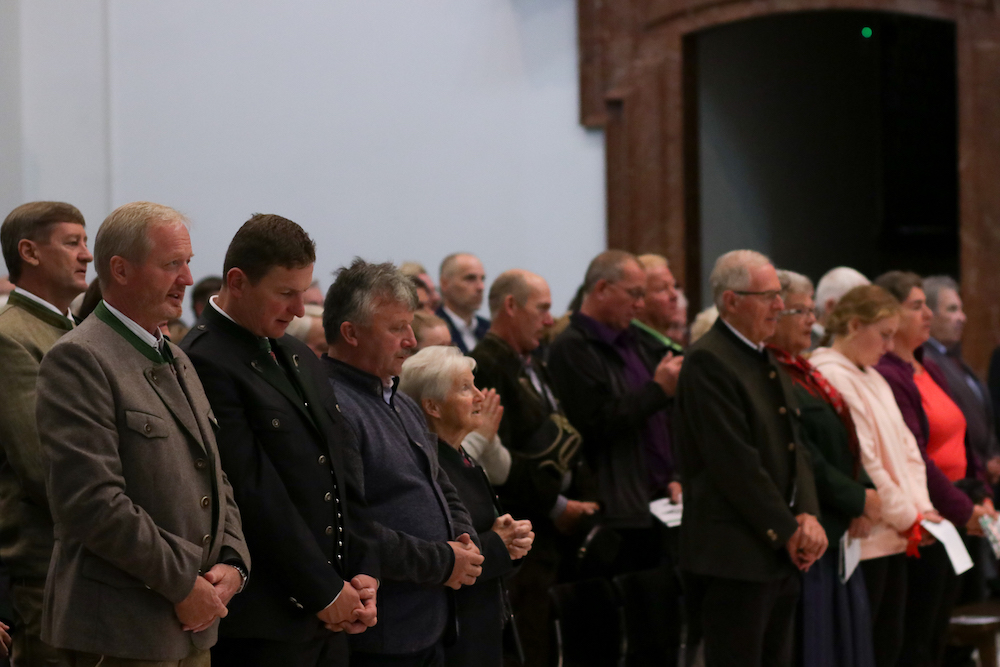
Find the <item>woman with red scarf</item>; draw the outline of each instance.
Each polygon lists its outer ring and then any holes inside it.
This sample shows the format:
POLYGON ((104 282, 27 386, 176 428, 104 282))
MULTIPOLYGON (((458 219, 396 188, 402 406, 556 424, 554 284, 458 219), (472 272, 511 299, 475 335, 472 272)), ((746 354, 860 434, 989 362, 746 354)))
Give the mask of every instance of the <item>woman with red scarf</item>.
POLYGON ((775 333, 768 343, 778 362, 782 364, 792 380, 801 415, 800 421, 802 440, 810 451, 821 508, 821 520, 830 545, 825 555, 803 575, 800 622, 801 634, 800 664, 812 667, 871 667, 875 665, 867 594, 862 572, 856 571, 845 584, 838 578, 839 541, 851 526, 858 527, 864 520, 879 521, 882 503, 861 465, 857 435, 850 413, 841 396, 801 354, 810 346, 812 325, 815 321, 812 283, 807 277, 788 271, 778 271, 785 308, 780 314, 775 333))

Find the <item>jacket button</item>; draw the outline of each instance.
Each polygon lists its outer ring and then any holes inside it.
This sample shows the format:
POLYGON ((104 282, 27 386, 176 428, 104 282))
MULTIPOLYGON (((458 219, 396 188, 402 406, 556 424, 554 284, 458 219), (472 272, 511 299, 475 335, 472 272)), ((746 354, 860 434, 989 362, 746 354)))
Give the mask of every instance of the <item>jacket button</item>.
POLYGON ((338 402, 338 404, 335 404, 335 407, 338 412, 342 412, 340 407, 338 402))
POLYGON ((801 410, 798 408, 796 408, 795 411, 796 416, 801 416, 801 410))
POLYGON ((149 423, 145 423, 143 429, 146 434, 147 434, 151 433, 152 429, 151 425, 149 423))
POLYGON ((208 462, 204 459, 197 459, 195 462, 195 467, 198 469, 202 469, 206 468, 208 462))
POLYGON ((794 451, 795 449, 795 443, 789 443, 788 446, 788 450, 790 451, 794 451))
POLYGON ((278 418, 274 418, 273 420, 272 418, 271 424, 273 428, 279 428, 280 426, 280 421, 278 418))
POLYGON ((151 372, 150 376, 153 381, 156 382, 157 380, 157 375, 155 372, 151 372))
POLYGON ((784 415, 787 413, 786 407, 782 406, 778 409, 779 414, 784 415))
POLYGON ((776 541, 777 539, 777 535, 773 529, 768 529, 766 534, 768 538, 772 541, 776 541))
POLYGON ((332 493, 328 492, 324 495, 324 501, 327 502, 331 502, 332 498, 332 493))
POLYGON ((196 328, 199 330, 204 330, 206 329, 206 325, 202 324, 198 324, 196 328))
POLYGON ((330 535, 332 535, 333 531, 333 530, 332 526, 327 526, 325 530, 325 534, 329 536, 330 535))
POLYGON ((343 546, 343 542, 339 540, 338 541, 338 547, 342 547, 343 546))
POLYGON ((339 512, 337 512, 337 518, 340 519, 342 518, 342 514, 339 512))
POLYGON ((210 500, 208 496, 203 496, 200 502, 200 503, 203 508, 208 508, 210 505, 210 500))
POLYGON ((203 536, 202 541, 203 546, 207 546, 210 542, 211 540, 211 536, 207 534, 203 536))
POLYGON ((776 371, 772 370, 771 370, 769 374, 769 378, 771 379, 775 379, 776 377, 776 371))
POLYGON ((326 464, 328 458, 324 455, 320 455, 318 458, 318 463, 321 465, 326 464))

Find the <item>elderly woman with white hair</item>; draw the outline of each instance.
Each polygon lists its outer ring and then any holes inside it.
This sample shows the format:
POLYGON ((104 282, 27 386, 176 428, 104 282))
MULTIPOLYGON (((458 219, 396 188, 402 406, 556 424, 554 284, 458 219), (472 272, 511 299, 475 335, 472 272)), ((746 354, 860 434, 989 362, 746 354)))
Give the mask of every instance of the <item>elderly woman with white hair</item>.
POLYGON ((463 588, 455 593, 458 636, 454 644, 446 648, 446 664, 456 666, 499 667, 503 661, 502 638, 503 628, 508 619, 505 609, 502 576, 512 570, 513 561, 523 557, 530 549, 534 537, 530 521, 516 521, 508 514, 503 513, 483 470, 463 449, 461 443, 467 435, 481 426, 483 395, 475 386, 473 372, 476 362, 455 347, 431 346, 421 350, 404 362, 398 388, 419 403, 426 416, 429 430, 437 435, 439 461, 469 512, 479 536, 484 557, 482 573, 474 585, 463 588))

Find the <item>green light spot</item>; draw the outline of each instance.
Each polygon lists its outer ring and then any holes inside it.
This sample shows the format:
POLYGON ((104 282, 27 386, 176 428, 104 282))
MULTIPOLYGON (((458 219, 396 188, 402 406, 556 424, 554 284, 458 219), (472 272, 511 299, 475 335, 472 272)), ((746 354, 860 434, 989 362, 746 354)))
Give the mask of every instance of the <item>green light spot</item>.
POLYGON ((873 33, 873 31, 871 28, 866 26, 862 28, 861 33, 863 37, 867 39, 871 37, 873 33))

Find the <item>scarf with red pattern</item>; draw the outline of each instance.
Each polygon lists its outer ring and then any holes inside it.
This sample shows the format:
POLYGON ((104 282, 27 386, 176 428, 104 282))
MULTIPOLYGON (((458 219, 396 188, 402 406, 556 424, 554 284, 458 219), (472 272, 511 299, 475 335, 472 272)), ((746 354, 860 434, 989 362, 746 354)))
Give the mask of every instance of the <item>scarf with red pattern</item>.
POLYGON ((825 401, 832 407, 848 433, 849 447, 853 463, 853 476, 857 478, 860 467, 860 448, 854 423, 850 411, 843 398, 821 373, 800 355, 793 356, 783 350, 772 345, 766 347, 774 354, 775 358, 783 367, 793 381, 815 397, 825 401))

